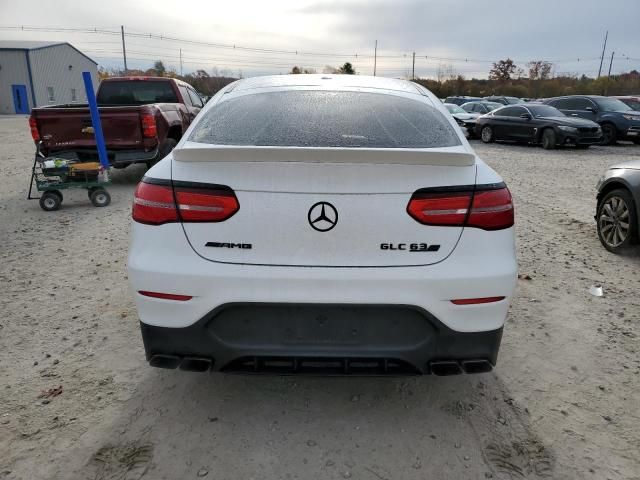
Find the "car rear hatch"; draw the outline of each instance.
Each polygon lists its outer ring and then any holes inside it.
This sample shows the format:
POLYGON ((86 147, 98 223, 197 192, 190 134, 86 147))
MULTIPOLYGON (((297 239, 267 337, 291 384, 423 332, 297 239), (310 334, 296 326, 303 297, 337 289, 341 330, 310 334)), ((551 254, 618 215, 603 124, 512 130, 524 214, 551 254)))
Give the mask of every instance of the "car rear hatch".
POLYGON ((218 146, 189 142, 173 152, 172 173, 174 192, 196 186, 219 190, 225 186, 234 192, 240 209, 226 220, 217 222, 183 222, 186 237, 197 254, 210 261, 236 264, 313 267, 393 267, 436 264, 446 259, 455 248, 463 230, 462 226, 434 226, 420 223, 409 214, 408 205, 415 191, 446 192, 449 187, 473 189, 476 171, 475 156, 462 146, 427 149, 387 149, 218 146))

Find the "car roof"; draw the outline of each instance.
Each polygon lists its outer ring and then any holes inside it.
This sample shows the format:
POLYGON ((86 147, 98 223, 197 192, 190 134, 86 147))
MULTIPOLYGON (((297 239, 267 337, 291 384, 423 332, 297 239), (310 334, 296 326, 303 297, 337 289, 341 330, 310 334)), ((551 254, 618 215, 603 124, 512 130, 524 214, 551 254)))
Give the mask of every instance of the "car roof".
POLYGON ((287 75, 277 75, 253 77, 241 80, 234 86, 233 91, 238 92, 254 89, 288 87, 301 87, 318 86, 338 90, 345 88, 364 88, 388 90, 424 96, 422 91, 417 84, 405 80, 359 75, 329 74, 289 74, 287 75))

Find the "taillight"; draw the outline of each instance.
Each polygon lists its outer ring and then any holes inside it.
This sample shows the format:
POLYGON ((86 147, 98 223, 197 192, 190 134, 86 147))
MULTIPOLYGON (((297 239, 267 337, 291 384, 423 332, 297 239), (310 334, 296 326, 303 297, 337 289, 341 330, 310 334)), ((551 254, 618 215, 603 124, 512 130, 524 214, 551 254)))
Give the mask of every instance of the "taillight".
POLYGON ((157 128, 156 123, 155 116, 151 114, 141 114, 141 121, 143 137, 150 138, 157 136, 157 128))
POLYGON ((454 192, 428 191, 418 191, 412 197, 407 207, 408 214, 417 221, 422 224, 438 226, 465 226, 489 230, 496 230, 510 228, 514 223, 514 212, 511 194, 507 188, 502 185, 497 188, 485 189, 481 186, 474 190, 454 192))
POLYGON ((444 226, 462 226, 466 220, 471 202, 472 196, 472 191, 467 192, 432 192, 416 193, 411 199, 407 208, 409 215, 419 222, 427 225, 444 226))
POLYGON ((159 185, 143 182, 139 183, 135 191, 132 212, 132 216, 135 221, 146 224, 157 225, 178 221, 178 215, 175 203, 172 189, 170 185, 159 185))
POLYGON ((497 230, 511 227, 514 223, 514 210, 511 195, 507 187, 498 189, 481 191, 476 191, 474 195, 471 211, 467 222, 467 226, 480 228, 486 230, 497 230))
POLYGON ((239 209, 239 204, 234 192, 230 188, 221 186, 207 187, 178 185, 173 188, 169 185, 150 183, 143 181, 138 184, 135 192, 132 213, 132 217, 136 222, 152 225, 158 225, 180 221, 185 222, 218 222, 226 220, 235 214, 239 209))
POLYGON ((29 124, 32 137, 35 142, 41 141, 40 140, 40 135, 39 133, 36 119, 32 116, 30 116, 29 120, 29 124))

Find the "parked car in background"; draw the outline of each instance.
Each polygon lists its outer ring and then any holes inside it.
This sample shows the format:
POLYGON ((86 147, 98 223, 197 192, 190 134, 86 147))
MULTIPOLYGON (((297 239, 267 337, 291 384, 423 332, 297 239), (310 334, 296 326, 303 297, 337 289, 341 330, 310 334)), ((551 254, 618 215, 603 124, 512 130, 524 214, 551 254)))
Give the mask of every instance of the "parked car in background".
POLYGON ((444 103, 448 103, 457 105, 459 106, 465 103, 473 101, 478 101, 482 100, 482 99, 478 97, 460 96, 448 96, 444 101, 444 103))
MULTIPOLYGON (((149 167, 171 152, 204 104, 197 92, 188 84, 177 79, 162 77, 114 77, 103 80, 98 87, 96 96, 109 160, 112 166, 121 168, 133 163, 146 163, 149 167)), ((61 158, 85 161, 97 161, 97 149, 89 109, 86 104, 69 104, 34 108, 29 121, 34 141, 40 142, 40 151, 47 156, 54 155, 61 158)))
POLYGON ((598 144, 602 141, 602 132, 598 124, 584 119, 568 117, 558 110, 548 105, 531 103, 524 105, 517 105, 505 106, 481 117, 476 120, 476 134, 486 143, 501 140, 539 144, 546 149, 553 149, 558 146, 573 145, 579 148, 587 148, 591 145, 598 144))
POLYGON ((517 280, 512 196, 500 177, 476 155, 440 101, 424 87, 400 80, 363 76, 301 74, 247 78, 227 86, 211 100, 173 152, 147 172, 134 194, 132 236, 127 264, 147 357, 152 366, 200 371, 356 374, 450 374, 487 372, 496 364, 503 327, 517 280))
POLYGON ((635 111, 640 111, 640 95, 635 95, 637 96, 623 96, 613 97, 620 100, 624 103, 628 105, 630 107, 635 111))
POLYGON ((600 180, 597 187, 597 197, 596 220, 598 235, 601 242, 606 249, 614 253, 620 253, 639 242, 640 220, 638 215, 640 203, 640 160, 634 160, 612 166, 608 169, 600 180))
POLYGON ((476 114, 476 116, 480 116, 502 107, 504 105, 500 103, 494 102, 489 102, 484 100, 482 101, 476 101, 468 102, 460 106, 462 109, 471 114, 476 114))
POLYGON ((492 96, 484 97, 483 100, 489 102, 494 102, 499 103, 505 105, 512 105, 526 103, 520 98, 508 96, 492 96))
POLYGON ((472 136, 474 135, 475 125, 475 120, 478 115, 476 114, 472 114, 467 112, 459 106, 454 104, 445 103, 444 105, 454 118, 460 127, 467 130, 468 133, 472 136))
POLYGON ((616 98, 600 96, 566 96, 549 99, 545 103, 559 109, 568 116, 584 118, 596 122, 601 126, 603 133, 603 144, 608 145, 615 144, 617 140, 631 140, 640 145, 640 112, 636 112, 628 105, 616 98))

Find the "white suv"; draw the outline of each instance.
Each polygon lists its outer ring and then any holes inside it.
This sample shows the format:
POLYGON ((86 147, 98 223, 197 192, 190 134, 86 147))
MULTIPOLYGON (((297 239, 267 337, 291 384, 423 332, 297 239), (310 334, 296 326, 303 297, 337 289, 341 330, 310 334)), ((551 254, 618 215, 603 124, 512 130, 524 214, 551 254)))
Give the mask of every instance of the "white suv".
POLYGON ((201 371, 366 374, 434 373, 445 374, 486 372, 495 365, 504 323, 516 281, 513 198, 499 176, 477 157, 452 117, 434 95, 416 83, 375 77, 340 75, 291 75, 250 78, 230 84, 209 101, 172 153, 148 171, 135 192, 129 274, 139 314, 147 358, 152 366, 201 371))

